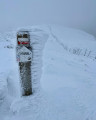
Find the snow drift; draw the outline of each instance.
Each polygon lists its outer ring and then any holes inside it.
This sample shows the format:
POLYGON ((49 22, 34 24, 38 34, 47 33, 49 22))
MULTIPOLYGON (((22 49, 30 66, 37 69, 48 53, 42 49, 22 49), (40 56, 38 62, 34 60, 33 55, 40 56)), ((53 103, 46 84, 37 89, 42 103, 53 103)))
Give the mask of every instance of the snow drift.
POLYGON ((20 89, 19 72, 18 65, 16 61, 16 31, 3 34, 0 34, 0 49, 1 47, 0 56, 0 120, 32 120, 30 119, 39 120, 74 120, 91 120, 89 119, 95 120, 96 116, 96 111, 95 100, 96 102, 95 92, 96 80, 95 82, 96 75, 95 71, 96 63, 96 48, 95 50, 96 43, 96 39, 91 35, 79 30, 68 28, 63 28, 59 26, 36 26, 34 27, 26 27, 25 29, 30 30, 31 39, 31 43, 33 51, 32 72, 32 79, 33 95, 28 97, 21 97, 20 89))

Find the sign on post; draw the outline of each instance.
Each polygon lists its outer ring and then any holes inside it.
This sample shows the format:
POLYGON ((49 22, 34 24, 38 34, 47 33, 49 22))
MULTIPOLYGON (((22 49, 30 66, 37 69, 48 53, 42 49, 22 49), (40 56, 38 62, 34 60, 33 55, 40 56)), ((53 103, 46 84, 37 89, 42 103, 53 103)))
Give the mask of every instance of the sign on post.
POLYGON ((17 47, 16 52, 17 56, 17 60, 19 64, 20 74, 21 81, 22 91, 22 95, 25 96, 32 94, 32 87, 31 72, 31 68, 32 54, 32 49, 30 45, 30 35, 28 31, 18 31, 17 36, 17 47))
POLYGON ((32 60, 32 52, 26 47, 24 46, 17 49, 17 61, 20 62, 27 62, 32 60))

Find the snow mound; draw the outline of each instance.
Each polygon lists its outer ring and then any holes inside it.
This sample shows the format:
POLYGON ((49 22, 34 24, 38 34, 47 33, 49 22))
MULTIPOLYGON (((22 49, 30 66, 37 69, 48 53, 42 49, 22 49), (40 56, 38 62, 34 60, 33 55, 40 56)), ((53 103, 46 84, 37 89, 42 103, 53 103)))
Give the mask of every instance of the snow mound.
POLYGON ((16 31, 3 34, 0 34, 0 48, 1 48, 0 55, 0 113, 0 119, 5 120, 32 120, 30 119, 37 120, 91 120, 89 119, 95 120, 96 116, 96 111, 95 100, 96 102, 95 92, 96 80, 95 82, 96 75, 95 71, 96 65, 96 48, 95 50, 96 43, 96 39, 91 35, 82 31, 74 29, 59 27, 61 26, 51 26, 45 25, 47 26, 33 26, 21 28, 19 29, 26 29, 30 31, 31 43, 33 55, 32 68, 32 79, 33 95, 28 97, 21 97, 18 65, 16 61, 16 31))

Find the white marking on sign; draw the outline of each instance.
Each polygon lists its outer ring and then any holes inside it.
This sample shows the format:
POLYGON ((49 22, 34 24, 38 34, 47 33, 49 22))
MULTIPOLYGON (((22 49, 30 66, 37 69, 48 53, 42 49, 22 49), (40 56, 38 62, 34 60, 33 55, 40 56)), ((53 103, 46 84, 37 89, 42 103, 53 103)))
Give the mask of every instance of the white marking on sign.
POLYGON ((29 40, 29 38, 18 38, 18 41, 22 42, 25 41, 23 42, 28 42, 29 40))
POLYGON ((32 53, 29 49, 24 46, 18 49, 17 50, 17 61, 22 62, 27 62, 32 60, 32 53))

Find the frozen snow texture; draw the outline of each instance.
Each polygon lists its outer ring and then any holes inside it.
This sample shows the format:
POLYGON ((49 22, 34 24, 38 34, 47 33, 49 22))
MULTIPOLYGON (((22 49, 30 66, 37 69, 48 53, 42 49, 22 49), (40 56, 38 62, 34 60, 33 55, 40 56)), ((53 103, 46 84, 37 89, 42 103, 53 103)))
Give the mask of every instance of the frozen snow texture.
POLYGON ((0 120, 32 120, 30 119, 37 120, 91 120, 95 120, 96 116, 96 108, 95 104, 96 100, 95 93, 96 80, 95 82, 96 75, 95 71, 96 65, 96 61, 94 56, 96 56, 95 52, 96 52, 95 45, 96 47, 96 41, 94 37, 84 32, 67 28, 62 28, 54 26, 38 26, 34 27, 30 27, 24 28, 30 30, 31 44, 33 53, 32 70, 32 79, 33 95, 26 97, 20 97, 20 86, 18 72, 18 65, 16 62, 15 50, 16 48, 16 32, 8 33, 4 36, 4 42, 1 36, 2 40, 0 42, 0 48, 2 48, 0 52, 0 91, 0 120), (81 48, 84 54, 75 54, 71 51, 75 48, 81 48), (90 57, 85 57, 86 53, 86 49, 92 52, 89 54, 94 53, 94 55, 90 60, 90 57))
POLYGON ((43 52, 43 72, 42 76, 41 81, 42 86, 45 91, 50 97, 50 101, 57 107, 58 115, 61 119, 62 120, 65 118, 67 120, 84 120, 89 119, 95 120, 96 117, 95 113, 96 106, 94 106, 95 100, 96 102, 95 91, 96 82, 94 78, 95 77, 96 77, 95 73, 96 61, 95 59, 91 59, 87 58, 83 55, 82 56, 78 54, 78 55, 68 53, 63 47, 64 44, 66 44, 70 47, 73 48, 74 46, 78 48, 79 47, 83 49, 87 48, 91 50, 94 52, 96 51, 95 47, 96 43, 96 40, 91 36, 81 32, 75 31, 74 33, 74 30, 64 29, 66 31, 62 31, 67 34, 62 34, 62 39, 59 38, 61 38, 61 32, 59 28, 59 31, 53 27, 54 28, 50 28, 51 30, 51 39, 46 42, 45 48, 43 52), (75 38, 74 34, 75 34, 79 37, 77 40, 77 37, 75 38), (78 46, 81 42, 82 46, 78 46), (68 32, 72 34, 69 35, 68 32), (79 36, 81 36, 81 40, 79 36), (61 40, 63 39, 67 39, 65 40, 61 40), (71 36, 72 38, 69 37, 71 36), (83 38, 84 35, 84 40, 83 38), (87 47, 86 45, 87 42, 87 47))

